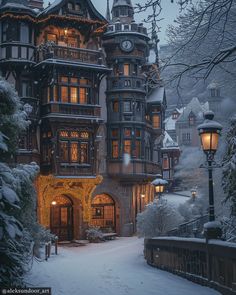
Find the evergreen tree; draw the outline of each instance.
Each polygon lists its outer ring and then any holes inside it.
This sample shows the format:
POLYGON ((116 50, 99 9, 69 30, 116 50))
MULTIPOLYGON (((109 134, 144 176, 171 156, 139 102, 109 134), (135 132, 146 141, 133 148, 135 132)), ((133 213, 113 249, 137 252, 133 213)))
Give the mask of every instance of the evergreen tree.
POLYGON ((227 146, 223 161, 223 188, 226 195, 225 201, 229 201, 231 206, 231 217, 235 219, 236 217, 236 115, 234 115, 231 120, 230 128, 229 129, 226 136, 227 146))

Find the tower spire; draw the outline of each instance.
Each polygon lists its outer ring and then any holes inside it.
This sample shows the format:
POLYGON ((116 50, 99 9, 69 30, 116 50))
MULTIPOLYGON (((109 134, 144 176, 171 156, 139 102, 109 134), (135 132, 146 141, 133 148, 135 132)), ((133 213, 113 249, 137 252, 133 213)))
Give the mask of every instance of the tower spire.
POLYGON ((109 4, 109 0, 107 0, 107 5, 106 18, 109 23, 111 21, 110 10, 109 4))

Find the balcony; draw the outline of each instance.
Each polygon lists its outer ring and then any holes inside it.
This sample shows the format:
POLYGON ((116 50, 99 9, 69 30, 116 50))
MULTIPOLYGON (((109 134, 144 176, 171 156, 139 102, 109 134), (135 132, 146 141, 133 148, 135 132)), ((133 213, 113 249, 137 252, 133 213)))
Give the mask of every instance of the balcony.
POLYGON ((9 43, 2 43, 0 46, 0 63, 12 61, 22 63, 22 62, 29 63, 35 63, 34 58, 35 46, 33 46, 29 44, 25 44, 17 42, 13 42, 9 43))
POLYGON ((37 49, 37 62, 49 61, 50 60, 54 59, 61 60, 67 62, 89 64, 106 67, 105 66, 105 58, 102 52, 103 51, 96 50, 92 50, 77 48, 68 47, 64 46, 59 46, 52 44, 51 44, 46 43, 37 49))
POLYGON ((118 77, 110 77, 108 81, 108 91, 127 90, 136 91, 140 91, 145 93, 145 79, 136 77, 128 76, 120 76, 118 77))
POLYGON ((126 166, 123 165, 123 161, 119 160, 110 160, 108 166, 108 173, 110 176, 117 177, 123 180, 124 181, 137 181, 138 179, 142 179, 146 177, 149 178, 155 177, 155 175, 160 173, 161 172, 161 168, 160 164, 149 161, 135 160, 131 160, 130 164, 126 166))
POLYGON ((41 112, 42 116, 45 116, 49 114, 62 114, 76 116, 93 117, 100 118, 101 116, 101 107, 97 105, 86 105, 59 103, 48 103, 50 104, 43 105, 41 108, 41 112))

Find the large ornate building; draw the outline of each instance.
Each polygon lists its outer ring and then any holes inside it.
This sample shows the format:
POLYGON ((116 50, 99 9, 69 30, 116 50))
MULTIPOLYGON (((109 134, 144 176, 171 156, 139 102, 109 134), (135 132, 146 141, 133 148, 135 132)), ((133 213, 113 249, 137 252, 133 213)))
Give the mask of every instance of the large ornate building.
POLYGON ((2 0, 0 6, 0 74, 16 87, 31 121, 30 128, 20 137, 17 162, 38 162, 41 171, 36 183, 38 195, 38 218, 41 223, 52 230, 62 240, 82 239, 89 225, 99 226, 104 230, 112 230, 123 236, 130 235, 135 231, 135 222, 137 213, 143 210, 144 206, 153 199, 153 189, 149 182, 161 171, 161 150, 164 131, 163 123, 165 108, 165 92, 163 86, 150 87, 150 83, 154 83, 158 77, 158 68, 156 64, 149 64, 148 59, 151 42, 143 25, 136 23, 133 17, 134 11, 130 0, 114 0, 111 18, 109 8, 106 19, 98 13, 90 0, 58 0, 43 10, 43 0, 2 0))

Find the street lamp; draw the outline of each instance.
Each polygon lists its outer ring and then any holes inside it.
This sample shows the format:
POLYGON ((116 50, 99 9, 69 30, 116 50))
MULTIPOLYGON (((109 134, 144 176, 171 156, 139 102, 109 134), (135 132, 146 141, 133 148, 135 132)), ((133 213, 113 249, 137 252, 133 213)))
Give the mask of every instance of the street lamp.
POLYGON ((158 177, 150 183, 153 185, 154 185, 157 199, 160 198, 161 195, 164 191, 165 187, 168 183, 169 182, 165 180, 161 177, 163 176, 159 174, 155 176, 158 177))
POLYGON ((197 191, 196 188, 192 188, 191 190, 192 200, 195 201, 197 195, 197 191))
POLYGON ((204 122, 197 127, 201 140, 202 149, 206 155, 207 159, 207 167, 209 175, 209 221, 215 221, 214 204, 213 178, 212 175, 213 164, 215 164, 214 160, 214 156, 216 152, 218 147, 219 137, 221 135, 222 125, 219 123, 213 120, 215 114, 211 111, 209 111, 204 114, 204 118, 205 118, 204 122))

